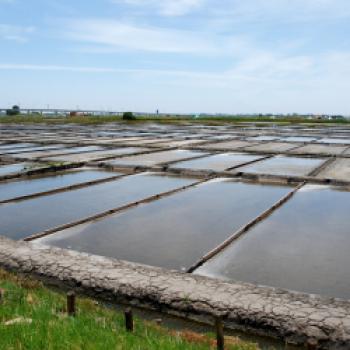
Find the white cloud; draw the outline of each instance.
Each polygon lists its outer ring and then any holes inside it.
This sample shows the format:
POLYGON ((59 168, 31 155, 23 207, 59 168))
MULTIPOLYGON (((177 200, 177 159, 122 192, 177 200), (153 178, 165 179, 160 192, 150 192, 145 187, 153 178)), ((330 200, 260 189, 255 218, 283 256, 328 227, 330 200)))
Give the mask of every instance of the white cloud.
POLYGON ((268 52, 260 52, 244 58, 231 70, 228 72, 232 75, 238 74, 238 75, 262 80, 267 79, 272 80, 289 79, 302 78, 309 74, 314 68, 314 58, 309 56, 286 56, 275 54, 268 52))
MULTIPOLYGON (((198 83, 198 79, 211 83, 214 81, 224 84, 229 84, 236 80, 265 83, 280 82, 286 84, 290 82, 311 83, 339 79, 339 81, 348 82, 347 76, 350 74, 350 52, 332 52, 320 56, 316 58, 309 56, 280 56, 262 52, 255 57, 243 58, 238 64, 233 65, 231 69, 219 70, 215 72, 186 70, 166 69, 124 68, 108 67, 76 66, 58 65, 22 64, 0 63, 0 70, 17 70, 56 71, 63 71, 81 73, 117 73, 155 76, 170 76, 184 79, 195 79, 194 83, 198 83)), ((185 81, 189 84, 189 80, 185 81)))
POLYGON ((161 6, 160 7, 160 13, 169 16, 178 16, 186 14, 197 8, 201 5, 202 1, 200 0, 170 0, 166 1, 163 1, 161 6))
POLYGON ((183 30, 172 29, 156 27, 143 27, 117 21, 98 19, 83 19, 71 21, 67 24, 66 36, 77 41, 93 44, 101 45, 107 48, 156 52, 179 53, 214 53, 217 49, 217 45, 205 37, 197 33, 183 30))
POLYGON ((203 0, 164 0, 160 1, 154 0, 113 0, 113 2, 118 3, 122 2, 126 4, 146 8, 151 8, 156 10, 158 14, 166 16, 181 16, 189 13, 195 9, 201 7, 199 6, 203 4, 203 0))
POLYGON ((350 17, 350 2, 347 0, 248 0, 244 1, 240 0, 163 0, 109 0, 114 3, 128 5, 128 9, 133 8, 137 10, 138 15, 142 14, 149 16, 151 13, 166 16, 182 16, 190 13, 194 16, 197 11, 206 19, 232 22, 252 22, 271 21, 286 22, 342 19, 350 17))
POLYGON ((350 2, 347 0, 270 0, 249 0, 245 1, 237 0, 222 0, 218 6, 213 6, 209 17, 218 17, 222 20, 226 20, 230 22, 241 22, 248 21, 256 22, 267 21, 288 22, 320 20, 332 20, 350 17, 350 2))
POLYGON ((34 64, 22 64, 0 63, 0 70, 17 71, 15 70, 24 71, 37 71, 60 72, 85 73, 104 73, 127 74, 134 74, 138 76, 145 76, 154 77, 155 75, 162 76, 168 76, 184 78, 218 79, 222 79, 223 75, 220 73, 217 74, 213 73, 178 70, 145 69, 133 68, 122 68, 102 67, 80 66, 53 65, 47 64, 48 65, 34 64))
POLYGON ((0 24, 0 39, 7 40, 11 40, 21 42, 23 42, 27 41, 29 35, 34 32, 35 28, 30 26, 26 27, 17 26, 4 24, 0 24))
MULTIPOLYGON (((257 43, 249 37, 233 37, 229 34, 209 33, 192 31, 165 29, 154 27, 141 27, 115 21, 99 19, 92 19, 88 20, 77 20, 69 23, 69 37, 78 41, 94 46, 82 48, 86 52, 112 52, 118 50, 130 51, 134 50, 154 52, 171 53, 198 54, 198 59, 215 55, 215 59, 220 57, 226 61, 225 68, 221 68, 220 64, 216 64, 209 69, 201 72, 179 71, 171 68, 167 71, 139 70, 131 70, 130 72, 146 74, 150 72, 163 75, 167 74, 177 78, 181 81, 184 77, 195 78, 194 84, 200 82, 211 84, 228 85, 234 81, 254 82, 261 85, 273 83, 288 85, 297 82, 302 85, 311 85, 328 81, 335 81, 334 76, 338 77, 342 84, 347 84, 344 77, 349 75, 350 60, 348 52, 323 50, 324 52, 311 53, 303 52, 298 45, 296 49, 287 42, 277 45, 272 49, 257 43), (232 62, 230 67, 228 61, 232 62)), ((173 59, 166 66, 174 65, 173 59)), ((323 3, 329 0, 318 0, 323 3)))
POLYGON ((18 64, 4 63, 0 63, 0 70, 13 70, 36 71, 53 71, 51 72, 58 71, 76 72, 97 73, 105 73, 114 72, 117 70, 109 68, 89 67, 68 66, 56 65, 50 65, 28 64, 18 64))
MULTIPOLYGON (((0 71, 24 71, 20 74, 24 79, 26 71, 42 71, 46 73, 37 77, 51 77, 51 74, 57 74, 57 83, 61 88, 60 93, 49 95, 47 88, 43 93, 49 98, 60 96, 59 105, 67 106, 67 101, 79 99, 79 104, 84 105, 98 106, 98 103, 115 105, 115 91, 119 91, 122 106, 115 106, 135 110, 152 110, 157 107, 170 112, 188 112, 192 111, 237 113, 242 112, 287 112, 341 113, 350 114, 347 92, 350 88, 348 77, 350 73, 350 52, 332 52, 317 57, 264 55, 260 57, 243 59, 231 69, 214 72, 200 71, 172 70, 102 67, 0 63, 0 71), (58 74, 62 72, 81 74, 105 74, 104 79, 93 79, 94 84, 80 83, 83 90, 89 86, 93 89, 79 96, 76 88, 68 93, 64 87, 72 78, 72 74, 58 74), (119 83, 121 78, 125 78, 121 89, 119 83), (104 89, 106 84, 114 89, 104 89), (135 100, 135 95, 141 97, 135 100)), ((12 93, 18 94, 18 86, 12 93)), ((7 87, 4 94, 8 94, 7 87)))
MULTIPOLYGON (((350 17, 350 0, 345 0, 196 0, 163 1, 147 0, 110 0, 123 5, 117 7, 118 16, 105 18, 101 17, 79 18, 85 14, 72 11, 67 20, 59 21, 61 37, 68 38, 71 42, 63 41, 56 48, 64 46, 68 51, 67 58, 70 54, 88 66, 24 64, 0 63, 0 71, 8 70, 10 75, 18 71, 39 71, 35 76, 62 78, 66 83, 73 73, 101 75, 103 83, 124 79, 130 90, 137 89, 142 96, 152 89, 156 101, 168 101, 168 107, 175 101, 183 106, 183 110, 197 109, 216 111, 237 111, 236 106, 244 107, 247 112, 293 111, 301 106, 305 112, 320 112, 335 111, 348 108, 346 92, 350 87, 350 55, 346 31, 348 24, 340 20, 350 17), (109 53, 102 57, 86 53, 109 53), (190 14, 190 17, 176 18, 169 17, 190 14), (165 69, 146 69, 159 66, 165 69), (102 62, 110 62, 110 66, 104 66, 102 62), (136 62, 146 68, 139 69, 136 62), (137 65, 133 69, 131 61, 137 65), (58 74, 64 71, 71 74, 58 74), (124 68, 118 66, 121 61, 124 68)), ((25 41, 35 28, 0 24, 0 39, 25 41)), ((49 45, 41 58, 50 63, 51 48, 49 45)), ((101 83, 98 90, 106 92, 106 87, 101 83)), ((94 101, 98 94, 92 94, 88 102, 94 101)), ((58 24, 52 20, 51 25, 58 24)))

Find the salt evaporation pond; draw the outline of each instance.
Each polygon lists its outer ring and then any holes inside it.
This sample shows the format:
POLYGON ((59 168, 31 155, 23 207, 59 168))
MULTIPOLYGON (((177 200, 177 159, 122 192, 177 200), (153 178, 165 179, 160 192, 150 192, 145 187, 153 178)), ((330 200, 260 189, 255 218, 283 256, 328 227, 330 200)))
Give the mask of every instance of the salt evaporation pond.
POLYGON ((1 230, 0 235, 6 236, 13 239, 20 239, 38 232, 74 221, 101 212, 115 208, 162 192, 171 190, 195 182, 193 179, 179 178, 171 176, 164 176, 152 174, 140 174, 124 177, 113 181, 69 191, 18 202, 0 205, 0 214, 1 230))
POLYGON ((315 169, 326 161, 322 159, 310 158, 305 158, 282 156, 277 156, 272 158, 236 169, 238 171, 249 173, 260 174, 264 174, 292 176, 305 176, 312 172, 315 169))
POLYGON ((206 153, 186 150, 171 150, 169 151, 163 151, 151 153, 135 156, 125 157, 108 162, 110 164, 116 166, 151 166, 163 163, 168 162, 174 161, 186 158, 196 157, 207 154, 206 153))
POLYGON ((59 188, 96 180, 107 178, 118 175, 118 173, 99 170, 84 170, 78 171, 71 171, 57 172, 44 176, 8 181, 0 183, 0 201, 8 200, 8 199, 32 194, 40 192, 48 191, 59 188))
POLYGON ((223 171, 227 169, 238 165, 257 160, 263 157, 254 155, 239 153, 224 153, 222 154, 218 154, 202 158, 181 162, 173 164, 171 167, 175 168, 191 170, 206 170, 223 171))
POLYGON ((267 219, 258 224, 225 250, 196 271, 199 274, 222 278, 239 280, 311 293, 317 293, 334 297, 350 298, 350 256, 349 252, 350 240, 350 229, 349 218, 350 199, 349 192, 325 186, 308 185, 301 190, 289 201, 276 211, 267 219))
POLYGON ((43 243, 116 258, 157 266, 174 269, 187 269, 204 254, 215 247, 232 234, 241 226, 247 223, 265 210, 292 189, 286 186, 259 185, 228 180, 215 180, 150 203, 144 204, 99 220, 62 231, 39 241, 43 243))

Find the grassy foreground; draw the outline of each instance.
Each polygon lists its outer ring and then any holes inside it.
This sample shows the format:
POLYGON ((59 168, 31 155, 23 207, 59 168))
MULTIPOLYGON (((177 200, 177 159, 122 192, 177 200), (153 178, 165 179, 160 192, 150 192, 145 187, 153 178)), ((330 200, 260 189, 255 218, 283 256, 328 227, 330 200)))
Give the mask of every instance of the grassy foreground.
MULTIPOLYGON (((122 314, 107 308, 90 299, 78 298, 77 303, 77 317, 68 317, 65 312, 66 295, 49 290, 39 282, 28 278, 24 278, 0 269, 0 287, 4 295, 0 304, 0 349, 33 349, 37 350, 48 349, 90 349, 147 350, 151 349, 168 350, 207 350, 216 348, 213 335, 202 335, 186 331, 172 331, 161 327, 152 322, 135 319, 135 331, 131 333, 126 332, 124 325, 124 319, 122 314)), ((226 349, 231 350, 259 350, 256 344, 243 342, 237 338, 228 337, 226 349)))
POLYGON ((289 117, 274 119, 270 117, 250 117, 228 116, 224 117, 218 116, 203 116, 199 118, 195 118, 191 116, 162 115, 158 116, 147 116, 137 115, 136 120, 128 121, 123 120, 121 116, 84 116, 64 117, 60 116, 54 117, 47 117, 39 115, 19 115, 15 116, 0 116, 0 124, 24 124, 28 123, 39 124, 75 124, 90 125, 120 122, 131 124, 143 123, 146 122, 169 123, 175 124, 182 123, 196 123, 214 125, 221 125, 224 123, 230 124, 241 123, 251 123, 282 124, 280 125, 289 124, 325 125, 349 124, 350 120, 346 119, 342 120, 311 120, 300 117, 289 117))

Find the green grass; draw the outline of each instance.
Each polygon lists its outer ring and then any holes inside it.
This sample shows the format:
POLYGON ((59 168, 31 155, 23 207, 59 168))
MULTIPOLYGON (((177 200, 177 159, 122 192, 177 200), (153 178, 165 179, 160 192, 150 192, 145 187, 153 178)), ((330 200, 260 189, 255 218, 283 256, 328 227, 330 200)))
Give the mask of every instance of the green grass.
POLYGON ((199 118, 194 118, 190 116, 163 115, 155 116, 136 116, 137 120, 123 121, 121 116, 85 116, 63 117, 46 117, 38 115, 19 115, 17 116, 4 116, 0 117, 0 123, 7 124, 35 123, 54 124, 63 124, 67 123, 76 124, 92 125, 97 124, 113 123, 118 122, 131 124, 148 122, 171 123, 182 123, 186 122, 197 123, 202 123, 212 125, 221 125, 224 123, 230 124, 241 123, 259 123, 269 125, 272 123, 280 125, 289 124, 327 125, 338 124, 349 124, 350 120, 311 120, 300 117, 290 117, 274 119, 265 116, 261 117, 217 116, 219 117, 209 116, 202 116, 199 118))
MULTIPOLYGON (((94 301, 84 298, 77 298, 77 317, 68 317, 65 312, 65 294, 51 291, 38 282, 27 278, 23 278, 6 272, 0 269, 0 286, 6 292, 0 307, 0 349, 35 349, 39 350, 64 349, 104 349, 128 349, 146 350, 150 349, 169 350, 207 350, 215 348, 215 343, 212 335, 200 335, 189 332, 174 332, 161 327, 152 322, 147 322, 137 319, 135 321, 135 330, 132 334, 125 331, 123 315, 114 310, 106 308, 94 301), (31 323, 20 322, 10 325, 4 323, 21 317, 27 320, 31 320, 31 323)), ((243 342, 237 338, 230 338, 227 350, 258 350, 256 344, 243 342)))

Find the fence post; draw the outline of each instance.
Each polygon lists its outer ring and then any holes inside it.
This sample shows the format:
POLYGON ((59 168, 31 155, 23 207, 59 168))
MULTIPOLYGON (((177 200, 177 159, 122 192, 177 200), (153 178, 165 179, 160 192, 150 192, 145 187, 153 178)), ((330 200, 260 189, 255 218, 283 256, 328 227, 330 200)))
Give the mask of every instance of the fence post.
POLYGON ((125 313, 125 326, 127 331, 132 332, 133 332, 134 329, 133 314, 132 310, 129 307, 127 310, 126 308, 124 315, 125 313))
POLYGON ((318 348, 318 343, 316 339, 311 339, 307 341, 306 346, 307 350, 317 350, 318 348))
POLYGON ((67 294, 67 312, 68 316, 75 316, 76 312, 75 303, 75 295, 74 291, 69 291, 67 294))
POLYGON ((217 343, 217 350, 224 350, 224 336, 223 323, 220 317, 216 317, 215 320, 215 324, 217 343))

